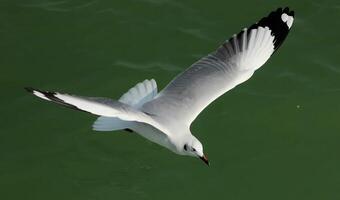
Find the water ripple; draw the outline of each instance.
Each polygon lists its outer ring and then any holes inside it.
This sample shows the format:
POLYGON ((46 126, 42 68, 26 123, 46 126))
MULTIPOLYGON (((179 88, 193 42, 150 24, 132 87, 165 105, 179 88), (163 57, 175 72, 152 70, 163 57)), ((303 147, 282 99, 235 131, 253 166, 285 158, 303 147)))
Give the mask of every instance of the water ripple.
POLYGON ((112 65, 133 69, 144 70, 149 71, 153 69, 159 69, 167 71, 174 71, 179 72, 183 70, 181 68, 171 64, 163 63, 159 62, 143 63, 145 64, 137 63, 139 64, 126 61, 117 61, 112 65))
POLYGON ((179 8, 185 8, 185 7, 182 3, 171 0, 136 0, 138 1, 151 4, 158 5, 158 6, 162 5, 167 6, 171 6, 179 8))
POLYGON ((18 6, 25 7, 29 7, 42 9, 47 11, 62 12, 68 12, 76 10, 85 8, 95 4, 99 1, 98 0, 94 0, 92 1, 85 2, 83 3, 75 6, 71 6, 67 7, 67 3, 68 4, 71 2, 69 1, 55 1, 39 3, 29 4, 22 4, 18 6))
POLYGON ((202 30, 194 28, 181 28, 181 27, 177 29, 181 32, 197 38, 211 41, 212 39, 208 36, 202 32, 202 30))
POLYGON ((336 66, 338 65, 333 64, 328 61, 323 60, 319 59, 316 59, 312 62, 317 65, 325 68, 332 72, 339 74, 340 74, 340 68, 338 67, 336 66))

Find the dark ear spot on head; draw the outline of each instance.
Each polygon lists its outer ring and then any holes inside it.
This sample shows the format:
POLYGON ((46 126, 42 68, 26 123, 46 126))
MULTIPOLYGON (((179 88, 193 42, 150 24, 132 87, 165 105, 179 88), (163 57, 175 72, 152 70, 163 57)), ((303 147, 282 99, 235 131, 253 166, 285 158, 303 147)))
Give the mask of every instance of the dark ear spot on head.
POLYGON ((184 145, 184 150, 187 151, 187 144, 184 145))

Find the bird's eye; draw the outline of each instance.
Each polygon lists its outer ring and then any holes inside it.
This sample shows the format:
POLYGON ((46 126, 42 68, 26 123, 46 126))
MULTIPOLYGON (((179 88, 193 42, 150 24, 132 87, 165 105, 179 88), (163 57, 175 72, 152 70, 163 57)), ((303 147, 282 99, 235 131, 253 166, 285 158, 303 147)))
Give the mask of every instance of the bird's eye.
POLYGON ((194 148, 192 148, 192 151, 196 152, 196 149, 194 148))
POLYGON ((187 144, 184 145, 184 150, 187 151, 187 144))

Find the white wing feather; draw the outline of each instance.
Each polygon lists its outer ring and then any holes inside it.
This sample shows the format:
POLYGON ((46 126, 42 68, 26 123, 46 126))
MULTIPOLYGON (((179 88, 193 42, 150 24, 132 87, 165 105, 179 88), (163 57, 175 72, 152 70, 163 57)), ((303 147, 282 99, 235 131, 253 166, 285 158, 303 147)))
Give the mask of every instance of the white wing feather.
POLYGON ((137 84, 133 87, 127 92, 120 97, 119 101, 123 103, 127 104, 135 108, 139 108, 145 103, 152 100, 157 94, 157 85, 155 79, 150 79, 152 80, 144 80, 144 81, 137 84))
POLYGON ((65 94, 54 92, 43 91, 31 88, 26 88, 26 90, 32 93, 36 96, 45 100, 59 104, 72 109, 83 111, 96 115, 108 117, 113 117, 118 118, 122 120, 139 122, 149 124, 154 127, 166 133, 164 129, 147 114, 126 104, 120 102, 105 98, 95 97, 82 97, 73 95, 65 94))
POLYGON ((294 12, 286 8, 284 10, 280 9, 271 13, 268 17, 263 18, 257 23, 235 35, 218 48, 216 51, 201 59, 171 81, 164 90, 163 89, 155 99, 143 105, 142 110, 157 116, 159 120, 168 124, 189 126, 199 113, 214 100, 239 84, 249 79, 257 69, 261 67, 281 44, 287 35, 291 26, 289 26, 293 20, 294 12), (286 14, 290 20, 286 20, 286 14), (283 21, 282 15, 285 16, 283 21))
MULTIPOLYGON (((157 94, 157 85, 155 79, 150 79, 152 80, 144 80, 144 81, 137 84, 126 92, 126 93, 122 95, 118 101, 128 105, 134 108, 138 109, 144 104, 147 102, 152 100, 157 94)), ((111 131, 124 129, 129 128, 133 125, 133 123, 123 120, 119 119, 115 117, 109 117, 101 116, 94 122, 93 126, 93 130, 100 131, 111 131)))

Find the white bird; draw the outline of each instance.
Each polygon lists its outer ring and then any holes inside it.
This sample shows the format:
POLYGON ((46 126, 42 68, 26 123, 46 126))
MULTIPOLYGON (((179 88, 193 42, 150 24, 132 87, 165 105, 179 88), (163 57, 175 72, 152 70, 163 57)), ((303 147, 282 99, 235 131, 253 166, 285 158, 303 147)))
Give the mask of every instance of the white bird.
POLYGON ((26 90, 43 99, 77 110, 88 112, 95 115, 100 116, 93 125, 93 130, 102 131, 127 130, 135 132, 151 141, 167 148, 177 154, 198 157, 209 165, 209 161, 203 152, 203 145, 190 131, 191 124, 203 109, 221 95, 250 78, 256 70, 262 66, 284 41, 293 23, 294 17, 294 11, 290 11, 289 8, 279 8, 248 28, 246 28, 223 43, 217 50, 202 58, 172 80, 161 92, 157 93, 157 86, 154 79, 143 81, 132 88, 117 101, 105 98, 89 97, 84 97, 54 92, 50 92, 26 87, 26 90))

